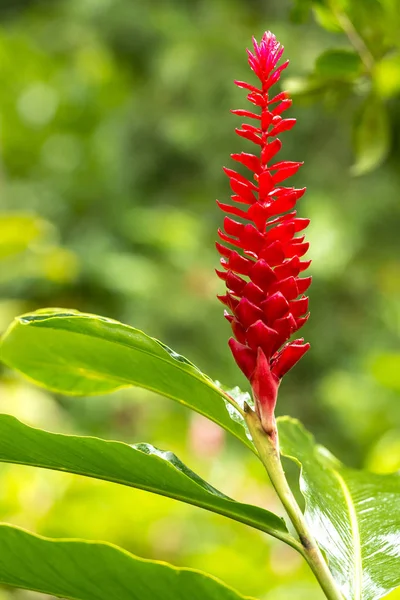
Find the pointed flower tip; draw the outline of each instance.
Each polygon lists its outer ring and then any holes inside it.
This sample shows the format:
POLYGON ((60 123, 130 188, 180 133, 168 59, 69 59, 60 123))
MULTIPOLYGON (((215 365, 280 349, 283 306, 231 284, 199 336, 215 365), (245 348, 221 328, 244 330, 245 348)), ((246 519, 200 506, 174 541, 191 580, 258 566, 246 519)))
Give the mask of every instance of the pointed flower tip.
POLYGON ((250 380, 255 401, 257 411, 264 429, 268 433, 274 429, 274 412, 277 400, 278 391, 280 380, 271 370, 269 361, 261 348, 258 348, 257 355, 256 366, 250 380))
MULTIPOLYGON (((283 53, 284 48, 276 38, 272 32, 266 30, 259 43, 254 37, 252 38, 254 53, 247 49, 249 66, 261 81, 268 77, 279 61, 283 53)), ((270 82, 270 86, 279 79, 280 71, 287 67, 289 61, 286 61, 275 73, 274 79, 270 82)))
POLYGON ((301 341, 297 340, 289 344, 281 351, 276 359, 273 364, 272 368, 272 372, 280 379, 299 361, 310 348, 310 344, 296 343, 301 341))

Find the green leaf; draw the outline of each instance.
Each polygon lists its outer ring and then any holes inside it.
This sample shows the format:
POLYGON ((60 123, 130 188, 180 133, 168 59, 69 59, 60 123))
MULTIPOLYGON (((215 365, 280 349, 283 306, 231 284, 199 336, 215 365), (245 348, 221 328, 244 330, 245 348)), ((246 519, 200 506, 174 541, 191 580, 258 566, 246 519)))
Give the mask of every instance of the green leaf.
POLYGON ((134 328, 106 318, 62 309, 46 309, 17 318, 3 337, 0 346, 0 359, 7 365, 16 369, 37 383, 51 390, 70 395, 93 395, 106 393, 130 386, 138 386, 155 392, 177 401, 207 417, 234 435, 253 451, 253 446, 236 414, 231 419, 230 412, 235 413, 234 407, 225 404, 231 400, 229 396, 189 361, 155 339, 134 328))
POLYGON ((283 519, 268 511, 259 507, 237 502, 218 491, 183 464, 173 453, 162 451, 148 444, 139 444, 132 446, 120 442, 108 441, 92 437, 82 437, 50 433, 27 426, 10 415, 0 415, 0 461, 63 471, 113 482, 167 496, 220 514, 258 529, 290 543, 292 539, 289 535, 283 519))
POLYGON ((0 525, 0 584, 31 590, 67 599, 84 600, 189 600, 245 600, 242 596, 218 580, 199 571, 173 567, 165 563, 141 559, 111 544, 73 540, 53 540, 28 533, 24 530, 6 525, 0 525))
POLYGON ((385 160, 390 148, 390 128, 389 121, 385 104, 376 95, 372 94, 365 100, 356 118, 354 126, 354 150, 356 161, 351 170, 353 175, 362 175, 376 168, 385 160))
POLYGON ((362 73, 362 62, 358 54, 352 50, 342 49, 333 49, 331 50, 327 50, 318 57, 315 64, 315 70, 318 75, 329 78, 338 79, 344 79, 349 80, 357 78, 362 73))
POLYGON ((284 417, 279 419, 279 431, 282 454, 294 460, 301 466, 300 488, 306 501, 306 519, 318 543, 327 557, 330 568, 346 600, 375 600, 384 596, 400 585, 400 476, 396 474, 390 475, 379 475, 364 471, 347 468, 324 448, 316 444, 313 438, 297 420, 284 417))
POLYGON ((316 22, 322 27, 328 31, 332 32, 337 33, 342 31, 342 27, 335 14, 330 7, 325 5, 321 3, 322 4, 315 4, 313 7, 313 11, 316 22))

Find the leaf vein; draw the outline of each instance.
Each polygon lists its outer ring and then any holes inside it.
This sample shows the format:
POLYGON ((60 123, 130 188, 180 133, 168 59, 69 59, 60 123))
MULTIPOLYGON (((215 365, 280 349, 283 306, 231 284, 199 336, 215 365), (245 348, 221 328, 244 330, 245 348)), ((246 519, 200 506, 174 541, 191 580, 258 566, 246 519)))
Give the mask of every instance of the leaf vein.
POLYGON ((336 478, 341 488, 348 510, 354 550, 353 554, 354 558, 354 600, 362 600, 363 578, 363 573, 361 549, 361 541, 357 515, 353 500, 349 489, 347 486, 345 481, 338 471, 332 469, 332 473, 336 478))

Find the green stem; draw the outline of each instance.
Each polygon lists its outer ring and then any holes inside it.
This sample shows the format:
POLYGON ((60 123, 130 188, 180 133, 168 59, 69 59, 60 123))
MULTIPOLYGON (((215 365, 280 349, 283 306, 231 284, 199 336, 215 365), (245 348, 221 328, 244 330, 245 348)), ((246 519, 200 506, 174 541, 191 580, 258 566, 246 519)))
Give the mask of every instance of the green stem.
POLYGON ((260 458, 266 469, 270 479, 292 523, 298 534, 301 544, 301 553, 308 563, 325 594, 328 600, 343 600, 343 596, 338 589, 326 562, 314 538, 309 530, 303 514, 287 482, 280 458, 277 431, 270 435, 265 432, 258 417, 254 411, 247 406, 245 416, 248 427, 260 458))
POLYGON ((371 74, 374 68, 374 58, 363 39, 358 32, 349 18, 346 13, 336 10, 334 5, 332 2, 331 8, 334 15, 337 19, 343 31, 347 36, 350 42, 358 53, 368 73, 371 74))

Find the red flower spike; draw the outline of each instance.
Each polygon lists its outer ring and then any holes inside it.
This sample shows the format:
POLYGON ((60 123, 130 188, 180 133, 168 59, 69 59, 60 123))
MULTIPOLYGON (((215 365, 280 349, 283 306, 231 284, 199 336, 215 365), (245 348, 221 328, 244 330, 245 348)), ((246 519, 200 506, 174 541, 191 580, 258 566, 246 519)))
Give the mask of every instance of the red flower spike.
POLYGON ((256 173, 261 173, 261 162, 259 158, 251 154, 245 153, 243 152, 239 154, 231 154, 231 158, 236 161, 239 162, 245 166, 250 170, 256 173))
POLYGON ((265 246, 265 241, 263 236, 254 225, 250 224, 246 224, 244 227, 240 236, 240 240, 244 245, 249 250, 253 252, 258 252, 265 246))
POLYGON ((230 338, 228 342, 229 346, 237 364, 247 378, 251 379, 250 378, 253 373, 255 369, 256 363, 256 356, 254 352, 247 346, 239 342, 233 338, 230 338))
POLYGON ((243 297, 247 298, 251 302, 257 306, 264 300, 264 293, 262 289, 251 281, 248 282, 243 290, 243 297))
POLYGON ((266 102, 262 94, 263 93, 257 93, 251 92, 253 93, 248 94, 247 99, 255 105, 261 107, 261 108, 265 108, 266 104, 266 102))
POLYGON ((282 262, 285 258, 285 253, 283 244, 278 240, 269 245, 263 249, 259 256, 259 258, 266 260, 270 266, 276 266, 282 262))
POLYGON ((310 219, 298 218, 297 218, 293 220, 293 222, 295 225, 295 229, 296 233, 301 231, 305 229, 308 225, 310 223, 310 219))
POLYGON ((285 131, 287 131, 293 128, 296 123, 296 119, 283 119, 267 134, 271 137, 275 136, 285 131))
POLYGON ((268 171, 264 171, 258 176, 259 188, 259 199, 264 200, 274 187, 274 181, 272 175, 268 171))
POLYGON ((253 92, 260 93, 261 95, 261 90, 260 90, 254 86, 245 82, 244 82, 236 80, 233 82, 240 88, 246 89, 253 92))
POLYGON ((296 205, 296 199, 291 195, 286 195, 288 196, 283 196, 279 198, 273 202, 269 209, 269 216, 275 216, 275 215, 285 211, 290 210, 296 205))
POLYGON ((290 311, 293 315, 293 316, 297 318, 307 313, 308 309, 309 300, 308 297, 304 296, 304 297, 294 300, 289 303, 289 307, 290 311))
POLYGON ((242 129, 235 129, 235 132, 240 136, 253 142, 257 144, 262 145, 262 141, 261 137, 253 133, 253 132, 242 129))
POLYGON ((298 341, 295 341, 285 347, 275 361, 272 367, 272 371, 277 378, 282 378, 300 359, 308 350, 310 348, 310 344, 296 343, 298 341))
POLYGON ((308 320, 310 315, 310 313, 309 312, 306 316, 296 319, 296 326, 294 330, 295 331, 299 330, 308 320))
POLYGON ((222 271, 217 271, 218 277, 226 283, 227 293, 219 298, 231 312, 225 315, 231 325, 234 337, 228 341, 235 360, 251 384, 257 413, 266 432, 273 435, 275 430, 274 412, 280 380, 308 350, 309 344, 300 339, 290 341, 291 336, 308 320, 308 298, 304 295, 311 282, 311 277, 298 277, 308 268, 310 261, 300 259, 307 252, 309 245, 300 234, 308 225, 310 220, 297 217, 295 206, 306 190, 285 186, 286 180, 297 173, 302 163, 275 159, 283 144, 276 136, 292 129, 297 120, 280 116, 293 104, 286 91, 273 95, 270 89, 279 79, 288 62, 278 65, 284 49, 272 33, 266 32, 259 43, 253 38, 254 50, 248 52, 248 64, 260 82, 259 86, 235 80, 237 86, 247 91, 247 98, 253 106, 251 110, 244 109, 232 110, 233 114, 250 119, 253 124, 244 123, 236 132, 257 146, 254 154, 243 152, 231 155, 232 159, 248 169, 252 174, 249 178, 229 168, 224 168, 233 191, 232 202, 247 206, 242 207, 218 202, 218 206, 227 214, 239 217, 243 223, 226 216, 223 230, 219 234, 222 240, 236 247, 237 251, 218 243, 216 247, 221 256, 222 271))
POLYGON ((263 321, 259 320, 248 328, 246 334, 247 345, 253 350, 257 351, 258 348, 261 348, 265 354, 270 354, 278 334, 275 330, 267 326, 263 321))
POLYGON ((224 281, 226 281, 227 276, 227 272, 225 271, 221 271, 217 269, 215 269, 215 271, 218 277, 224 281))
POLYGON ((282 146, 281 140, 277 139, 273 141, 267 144, 267 143, 262 147, 261 154, 261 159, 263 163, 264 164, 265 164, 275 156, 280 150, 282 146))
POLYGON ((242 244, 235 238, 233 238, 225 234, 222 230, 218 229, 218 234, 221 240, 222 240, 237 247, 242 248, 242 244))
POLYGON ((258 190, 257 186, 253 183, 251 182, 242 175, 231 169, 224 167, 223 169, 226 174, 230 179, 234 179, 237 180, 246 186, 253 190, 258 191, 258 190))
POLYGON ((276 163, 273 163, 275 164, 269 166, 269 170, 274 170, 286 168, 291 167, 298 167, 305 163, 302 162, 286 161, 280 161, 276 163))
POLYGON ((309 247, 309 242, 304 242, 306 243, 295 244, 293 243, 285 248, 285 254, 287 258, 290 258, 296 255, 300 257, 302 257, 308 251, 309 247))
POLYGON ((254 323, 258 320, 262 319, 263 315, 262 310, 247 299, 248 298, 243 297, 239 302, 235 310, 235 314, 239 322, 244 326, 246 330, 254 323))
POLYGON ((285 99, 275 108, 271 111, 273 115, 279 115, 286 110, 292 105, 292 100, 290 99, 285 99))
MULTIPOLYGON (((268 221, 268 226, 270 226, 287 221, 292 220, 295 216, 296 218, 296 211, 292 211, 268 221)), ((275 201, 274 204, 275 205, 277 201, 275 201)))
POLYGON ((233 191, 244 199, 247 203, 252 204, 257 200, 251 190, 248 181, 246 184, 239 180, 231 177, 230 180, 230 185, 233 191))
MULTIPOLYGON (((231 271, 228 271, 226 275, 226 279, 225 279, 227 287, 229 290, 237 295, 241 296, 246 285, 246 281, 231 271)), ((305 313, 300 313, 303 314, 305 313)))
POLYGON ((288 92, 284 92, 286 91, 278 93, 275 97, 274 97, 270 100, 268 100, 268 104, 272 104, 280 101, 289 99, 289 97, 288 92))
POLYGON ((302 163, 296 163, 292 165, 285 168, 279 168, 279 170, 273 176, 273 180, 274 184, 278 183, 294 175, 299 169, 301 165, 302 167, 302 163))
POLYGON ((297 277, 300 272, 300 260, 298 256, 295 256, 290 259, 284 262, 283 264, 276 266, 274 273, 277 275, 278 279, 283 279, 292 276, 297 277))
POLYGON ((275 283, 271 285, 270 289, 270 293, 274 293, 280 291, 285 297, 288 301, 293 300, 299 295, 299 292, 296 278, 291 276, 284 279, 276 281, 275 283))
POLYGON ((248 218, 247 212, 240 209, 234 206, 229 205, 221 203, 217 200, 217 204, 221 209, 222 210, 229 214, 234 214, 232 215, 238 216, 245 219, 248 218))
POLYGON ((290 241, 293 237, 295 233, 295 225, 291 222, 287 222, 282 224, 278 224, 277 226, 272 228, 267 232, 266 237, 267 241, 270 242, 274 241, 279 240, 284 243, 290 241))
POLYGON ((257 115, 250 111, 238 109, 239 110, 231 110, 230 112, 238 116, 246 117, 255 119, 259 120, 262 118, 258 115, 257 115))
POLYGON ((297 324, 295 319, 291 313, 289 313, 281 318, 273 322, 272 328, 277 331, 278 335, 276 346, 273 347, 274 351, 280 348, 281 345, 290 337, 293 332, 297 330, 297 324))
POLYGON ((254 264, 252 260, 246 259, 240 255, 235 251, 231 251, 229 258, 229 263, 228 265, 230 269, 236 273, 244 275, 249 275, 252 268, 254 264))
POLYGON ((297 285, 299 293, 299 294, 303 294, 309 287, 310 286, 312 281, 312 277, 310 276, 311 277, 297 279, 297 285))
POLYGON ((232 331, 237 341, 243 344, 246 344, 246 330, 242 326, 237 319, 233 318, 232 317, 231 325, 232 331))
POLYGON ((259 231, 265 231, 266 224, 269 216, 269 211, 264 205, 259 202, 257 202, 250 207, 247 213, 247 218, 253 221, 259 231))
POLYGON ((232 311, 234 311, 239 302, 240 301, 236 298, 235 298, 228 292, 227 294, 223 295, 217 295, 217 298, 226 306, 232 311))
POLYGON ((278 319, 282 317, 289 311, 290 307, 293 302, 290 305, 289 303, 281 292, 277 292, 269 296, 261 305, 267 319, 267 323, 271 323, 278 319))
POLYGON ((239 237, 242 232, 244 225, 234 220, 229 217, 225 217, 224 220, 224 228, 226 233, 233 236, 238 237, 239 237))
POLYGON ((256 365, 250 377, 249 377, 252 388, 257 413, 260 418, 264 430, 269 434, 273 434, 276 426, 275 421, 274 412, 276 404, 280 380, 279 376, 272 372, 270 362, 259 346, 257 353, 256 365))
POLYGON ((265 260, 259 259, 254 265, 251 270, 250 275, 252 281, 267 293, 270 288, 272 284, 277 282, 277 278, 275 275, 274 271, 265 260))

